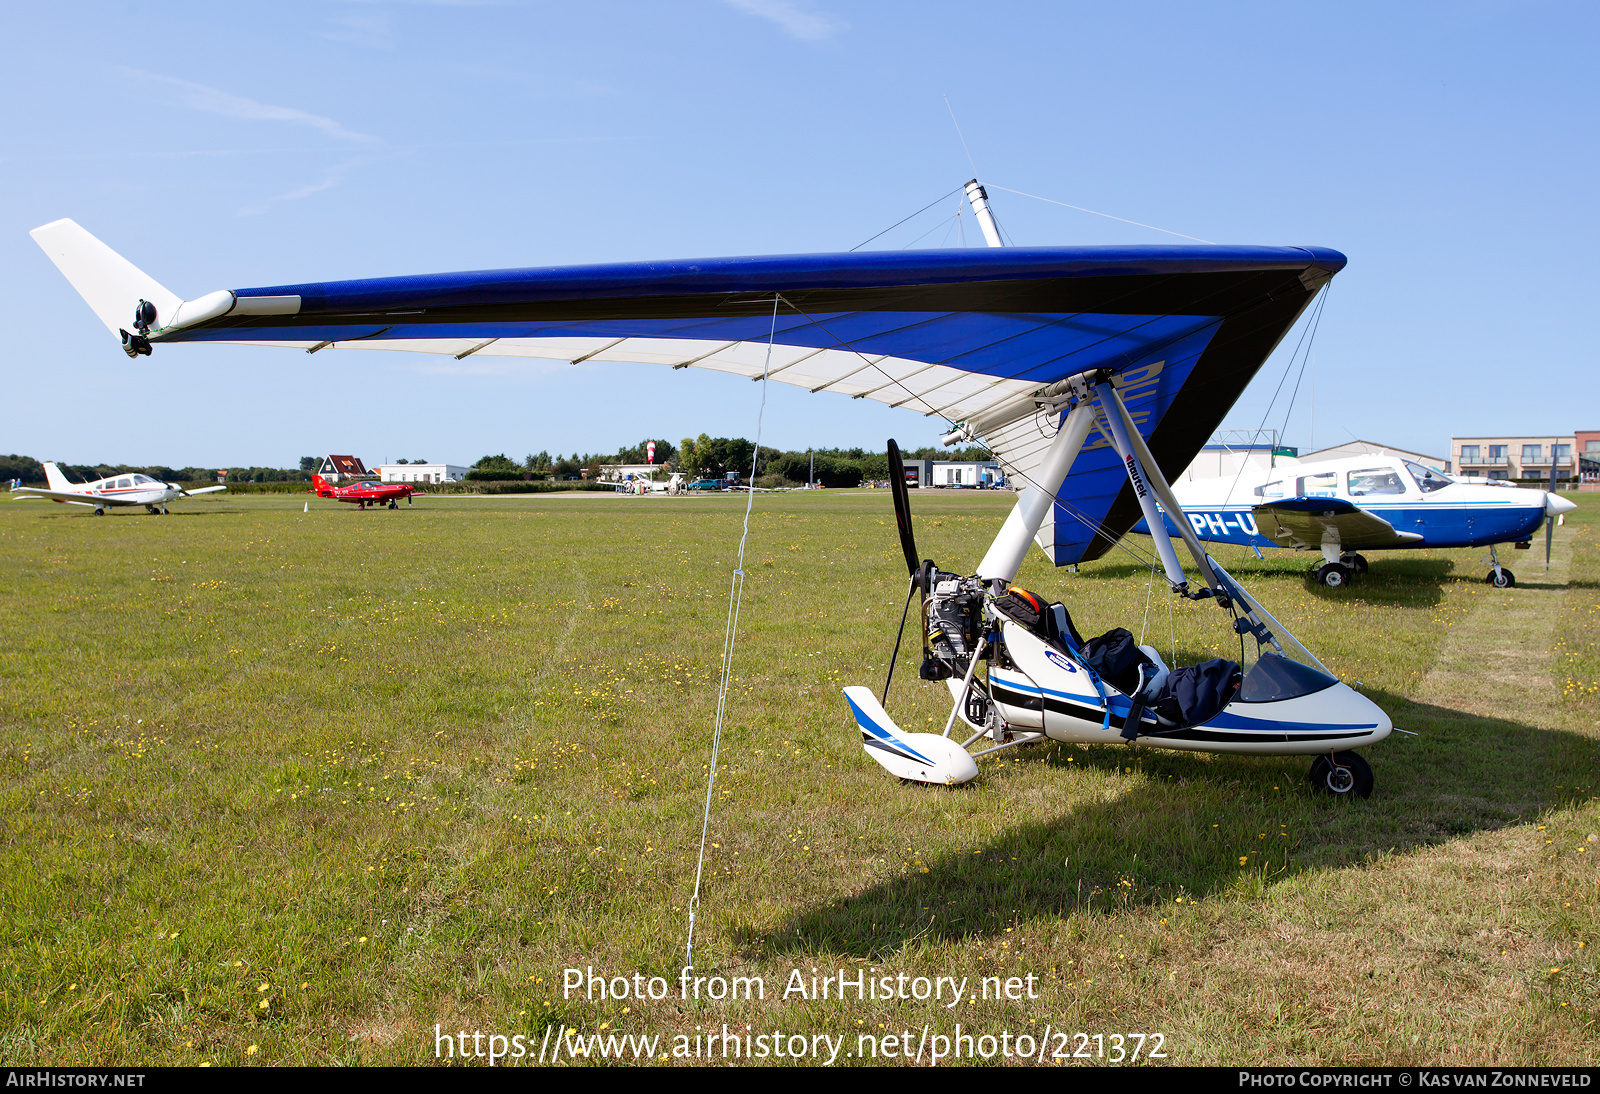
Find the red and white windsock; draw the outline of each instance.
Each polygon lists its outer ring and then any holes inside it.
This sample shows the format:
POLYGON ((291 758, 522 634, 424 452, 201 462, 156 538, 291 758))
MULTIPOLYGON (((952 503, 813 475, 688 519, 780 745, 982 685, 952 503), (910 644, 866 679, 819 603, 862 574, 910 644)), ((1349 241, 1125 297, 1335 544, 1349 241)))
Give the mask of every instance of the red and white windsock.
POLYGON ((647 443, 647 462, 653 465, 656 447, 654 440, 647 443))

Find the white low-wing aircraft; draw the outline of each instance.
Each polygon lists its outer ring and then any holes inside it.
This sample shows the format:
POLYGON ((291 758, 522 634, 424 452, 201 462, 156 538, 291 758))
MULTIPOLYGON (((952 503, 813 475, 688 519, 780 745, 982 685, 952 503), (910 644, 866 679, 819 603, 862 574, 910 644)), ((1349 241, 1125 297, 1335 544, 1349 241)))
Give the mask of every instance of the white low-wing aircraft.
MULTIPOLYGON (((1020 490, 1015 506, 975 573, 947 574, 915 554, 902 467, 891 466, 911 593, 923 594, 924 678, 948 683, 954 702, 944 735, 903 733, 866 687, 845 689, 867 755, 903 778, 935 783, 963 782, 983 753, 1049 740, 1240 753, 1312 755, 1311 782, 1325 792, 1366 797, 1372 770, 1353 750, 1385 739, 1393 727, 1382 709, 1340 681, 1204 552, 1186 518, 1175 522, 1203 586, 1193 589, 1167 536, 1153 539, 1172 592, 1218 605, 1230 636, 1255 639, 1253 664, 1217 660, 1170 668, 1121 642, 1119 629, 1081 643, 1064 608, 1009 587, 1034 542, 1060 567, 1100 557, 1139 521, 1183 514, 1166 483, 1194 458, 1286 332, 1347 259, 1329 248, 1276 246, 1029 247, 763 256, 463 272, 220 290, 186 299, 168 290, 68 219, 34 229, 34 237, 132 357, 195 342, 501 356, 572 361, 605 360, 700 368, 905 407, 947 424, 946 443, 984 443, 1020 490), (958 719, 972 731, 964 743, 950 735, 958 719)), ((975 180, 966 189, 991 247, 1001 240, 975 180)))
MULTIPOLYGON (((1462 482, 1436 470, 1400 458, 1370 454, 1312 463, 1278 456, 1271 467, 1245 467, 1237 474, 1178 482, 1172 490, 1199 541, 1322 552, 1314 579, 1332 588, 1342 587, 1369 567, 1361 551, 1488 546, 1490 552, 1487 582, 1503 589, 1516 583, 1511 570, 1500 564, 1496 547, 1507 542, 1526 549, 1542 523, 1546 528, 1546 563, 1548 567, 1551 523, 1576 505, 1555 493, 1502 483, 1462 482)), ((1162 514, 1169 535, 1179 534, 1169 515, 1162 514)), ((1148 534, 1149 523, 1141 519, 1131 531, 1148 534)))
POLYGON ((46 499, 59 503, 81 505, 93 508, 95 515, 102 515, 111 507, 143 506, 152 514, 163 515, 167 513, 167 504, 177 499, 226 490, 226 486, 221 485, 191 490, 141 474, 121 474, 84 484, 72 484, 54 462, 44 462, 48 488, 17 487, 12 490, 15 500, 46 499))

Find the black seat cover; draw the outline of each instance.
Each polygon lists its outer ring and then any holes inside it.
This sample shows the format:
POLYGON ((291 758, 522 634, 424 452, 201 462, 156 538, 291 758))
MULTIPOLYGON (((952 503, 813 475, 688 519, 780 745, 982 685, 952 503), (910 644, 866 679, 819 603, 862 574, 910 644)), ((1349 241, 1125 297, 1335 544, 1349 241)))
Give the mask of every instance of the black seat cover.
POLYGON ((1153 708, 1162 723, 1172 726, 1193 726, 1209 721, 1231 701, 1240 686, 1242 671, 1238 663, 1223 659, 1214 659, 1172 670, 1168 677, 1165 696, 1153 708))
POLYGON ((1150 664, 1149 660, 1138 648, 1131 633, 1123 628, 1114 628, 1101 635, 1084 642, 1082 646, 1083 661, 1102 678, 1127 696, 1133 694, 1139 686, 1139 668, 1141 664, 1150 664))

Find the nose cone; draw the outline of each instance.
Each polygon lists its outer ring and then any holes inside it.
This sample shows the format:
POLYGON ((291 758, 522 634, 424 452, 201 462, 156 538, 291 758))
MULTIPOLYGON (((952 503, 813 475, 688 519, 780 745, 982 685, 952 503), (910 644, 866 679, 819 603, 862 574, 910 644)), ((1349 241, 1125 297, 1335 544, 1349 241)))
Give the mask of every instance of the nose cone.
POLYGON ((1547 516, 1554 517, 1575 510, 1577 507, 1575 503, 1552 492, 1546 492, 1544 509, 1547 516))
POLYGON ((1387 713, 1367 696, 1341 682, 1336 687, 1341 690, 1338 695, 1345 705, 1340 707, 1339 712, 1344 720, 1354 723, 1372 723, 1371 735, 1360 742, 1362 746, 1386 739, 1392 733, 1393 723, 1387 713))

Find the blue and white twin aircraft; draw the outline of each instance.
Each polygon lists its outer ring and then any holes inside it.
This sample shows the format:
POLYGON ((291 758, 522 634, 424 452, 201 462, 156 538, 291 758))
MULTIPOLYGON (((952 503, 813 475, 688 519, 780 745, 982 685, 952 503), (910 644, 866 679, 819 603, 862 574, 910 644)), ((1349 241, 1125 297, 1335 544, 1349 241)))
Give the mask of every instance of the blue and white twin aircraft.
MULTIPOLYGON (((1179 482, 1172 488, 1197 539, 1259 548, 1272 547, 1320 551, 1323 560, 1314 571, 1317 580, 1328 587, 1342 587, 1369 566, 1360 551, 1424 548, 1490 547, 1491 566, 1486 581, 1501 588, 1515 585, 1513 572, 1499 564, 1496 545, 1510 543, 1526 549, 1541 525, 1577 507, 1555 493, 1498 483, 1464 482, 1410 461, 1388 456, 1362 455, 1337 460, 1306 462, 1279 456, 1271 468, 1246 467, 1240 474, 1179 482)), ((1149 535, 1148 525, 1142 519, 1130 530, 1149 535)), ((1179 535, 1169 515, 1163 514, 1169 535, 1179 535)))

